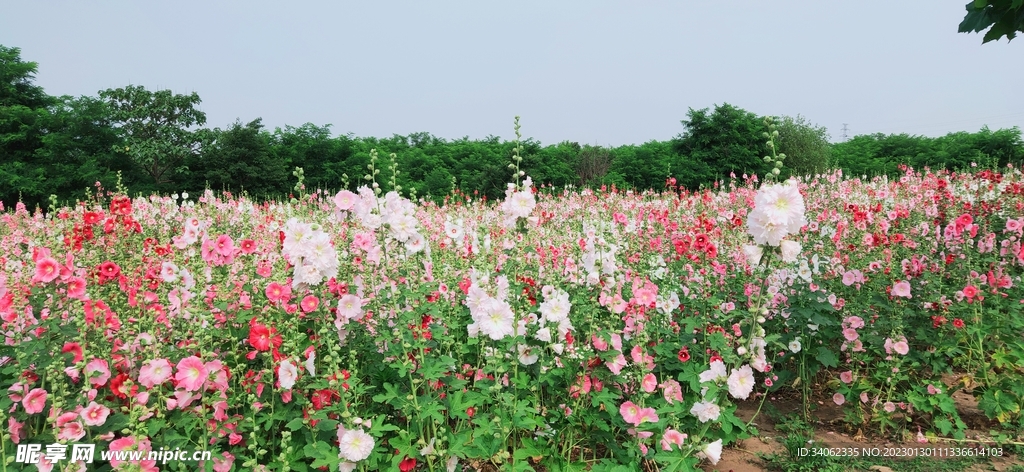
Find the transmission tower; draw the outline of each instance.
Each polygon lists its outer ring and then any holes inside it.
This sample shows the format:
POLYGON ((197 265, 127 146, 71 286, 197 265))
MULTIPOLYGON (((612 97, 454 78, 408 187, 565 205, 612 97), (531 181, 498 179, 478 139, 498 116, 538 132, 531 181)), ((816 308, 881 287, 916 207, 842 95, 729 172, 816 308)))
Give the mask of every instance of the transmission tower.
POLYGON ((846 141, 848 137, 847 132, 848 130, 847 123, 845 123, 843 124, 842 133, 843 131, 842 137, 844 141, 846 141))

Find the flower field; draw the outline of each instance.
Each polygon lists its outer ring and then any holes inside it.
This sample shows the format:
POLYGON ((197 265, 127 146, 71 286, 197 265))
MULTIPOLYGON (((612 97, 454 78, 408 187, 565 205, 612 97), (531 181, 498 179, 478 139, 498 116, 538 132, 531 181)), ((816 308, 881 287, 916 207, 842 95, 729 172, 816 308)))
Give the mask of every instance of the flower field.
POLYGON ((288 202, 259 203, 229 195, 133 198, 103 191, 88 203, 33 215, 20 206, 2 213, 0 225, 0 373, 0 472, 33 467, 13 461, 18 444, 91 443, 103 450, 212 450, 210 463, 36 461, 37 470, 456 470, 488 463, 502 470, 689 470, 717 462, 723 447, 748 434, 748 424, 736 417, 736 401, 760 401, 779 389, 824 393, 844 408, 847 423, 877 435, 963 439, 966 426, 953 404, 953 389, 969 388, 985 415, 1011 437, 1024 428, 1024 294, 1023 290, 1024 176, 1013 168, 962 174, 905 169, 900 179, 856 179, 836 173, 782 183, 732 180, 702 192, 633 193, 610 189, 555 192, 526 180, 510 184, 506 198, 496 204, 456 193, 441 206, 363 187, 358 192, 312 192, 288 202))

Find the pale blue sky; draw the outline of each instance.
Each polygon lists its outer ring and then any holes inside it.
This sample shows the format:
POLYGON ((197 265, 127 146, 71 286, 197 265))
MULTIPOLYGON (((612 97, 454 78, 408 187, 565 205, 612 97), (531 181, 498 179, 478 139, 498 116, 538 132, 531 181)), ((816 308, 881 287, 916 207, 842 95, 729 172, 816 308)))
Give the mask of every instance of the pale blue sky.
POLYGON ((333 124, 334 133, 381 137, 423 131, 448 139, 494 135, 511 139, 513 116, 521 115, 524 135, 551 144, 566 140, 606 146, 668 139, 680 133, 688 107, 705 108, 726 102, 761 115, 800 115, 828 129, 834 140, 841 140, 843 122, 851 135, 879 132, 939 135, 952 131, 1024 126, 1024 38, 981 45, 981 35, 956 33, 967 0, 752 1, 707 2, 509 1, 242 2, 174 1, 0 1, 0 45, 22 48, 22 59, 40 63, 36 83, 53 95, 96 95, 99 90, 134 84, 183 93, 198 91, 211 128, 262 117, 266 127, 333 124))

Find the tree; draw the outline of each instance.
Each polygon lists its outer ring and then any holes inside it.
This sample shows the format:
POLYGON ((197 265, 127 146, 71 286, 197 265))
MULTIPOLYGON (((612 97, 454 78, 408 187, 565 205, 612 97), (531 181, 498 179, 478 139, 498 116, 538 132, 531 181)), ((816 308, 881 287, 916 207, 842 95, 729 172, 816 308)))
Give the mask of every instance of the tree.
POLYGON ((677 136, 674 147, 677 154, 687 157, 689 161, 678 167, 694 170, 702 168, 701 163, 717 171, 711 176, 712 180, 729 177, 732 172, 738 175, 744 173, 765 175, 771 168, 762 160, 767 150, 763 134, 766 130, 763 119, 755 114, 725 103, 715 107, 713 114, 707 109, 699 110, 689 109, 688 120, 681 121, 686 129, 681 135, 677 136))
POLYGON ((39 203, 49 195, 45 193, 45 172, 36 160, 35 153, 42 146, 43 126, 48 108, 55 100, 46 94, 42 88, 33 84, 38 65, 34 62, 25 62, 20 58, 20 48, 10 48, 0 45, 0 155, 3 159, 3 164, 0 168, 0 201, 13 202, 22 197, 27 204, 39 203))
POLYGON ((117 171, 124 171, 128 184, 132 185, 133 169, 131 163, 112 149, 118 141, 118 137, 110 122, 110 113, 106 103, 94 97, 84 96, 80 97, 62 96, 48 108, 42 123, 45 132, 41 137, 42 146, 34 153, 35 162, 42 170, 46 180, 42 188, 44 197, 52 193, 62 199, 69 200, 83 196, 83 191, 100 181, 108 188, 113 187, 117 171))
POLYGON ((185 162, 201 150, 204 132, 191 128, 204 125, 206 121, 206 114, 196 108, 201 101, 197 93, 186 95, 173 94, 170 90, 147 91, 143 86, 132 86, 98 92, 100 97, 106 100, 123 141, 117 148, 143 169, 157 186, 170 182, 172 174, 183 172, 186 168, 185 162))
POLYGON ((598 146, 585 145, 579 152, 575 166, 579 181, 582 186, 592 185, 598 183, 602 183, 604 178, 608 173, 612 166, 613 159, 611 154, 608 149, 598 146))
POLYGON ((811 175, 824 172, 830 163, 832 146, 829 142, 829 136, 826 128, 817 126, 806 121, 802 116, 798 115, 796 118, 785 116, 778 120, 776 124, 779 134, 777 143, 778 151, 786 156, 783 169, 789 175, 811 175))
MULTIPOLYGON (((276 158, 271 152, 271 136, 262 130, 262 120, 258 118, 243 126, 238 120, 227 130, 215 129, 210 134, 212 138, 204 148, 200 156, 190 160, 190 173, 203 180, 213 189, 244 190, 255 196, 270 197, 288 193, 289 171, 286 163, 276 158)), ((194 178, 192 186, 197 186, 194 178)))
POLYGON ((988 30, 983 37, 983 44, 994 40, 998 40, 1005 36, 1009 42, 1015 38, 1017 32, 1024 32, 1024 0, 974 0, 966 5, 967 14, 959 26, 958 33, 978 33, 988 28, 988 30))

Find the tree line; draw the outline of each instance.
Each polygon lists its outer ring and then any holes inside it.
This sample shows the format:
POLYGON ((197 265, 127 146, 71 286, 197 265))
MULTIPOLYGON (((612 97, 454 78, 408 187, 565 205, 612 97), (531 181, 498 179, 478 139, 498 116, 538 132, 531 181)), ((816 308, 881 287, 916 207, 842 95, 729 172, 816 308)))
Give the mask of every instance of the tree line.
MULTIPOLYGON (((118 181, 132 193, 198 193, 204 189, 244 192, 257 199, 287 198, 295 189, 295 168, 302 168, 305 188, 334 190, 364 185, 372 149, 382 157, 377 166, 387 176, 392 153, 399 173, 394 182, 407 192, 437 200, 456 192, 497 199, 504 193, 515 143, 497 138, 446 140, 423 132, 384 138, 335 135, 328 125, 307 124, 268 130, 259 118, 221 128, 208 128, 198 95, 149 90, 137 85, 101 91, 95 96, 50 96, 33 82, 38 64, 21 60, 19 48, 0 47, 0 202, 45 206, 53 194, 61 203, 83 199, 97 181, 109 189, 118 181)), ((562 188, 566 186, 612 186, 639 189, 662 189, 669 177, 687 189, 697 189, 722 179, 769 173, 766 118, 726 103, 708 109, 689 109, 679 135, 662 141, 654 140, 641 144, 606 147, 568 141, 545 145, 531 138, 520 142, 521 168, 540 185, 562 188)), ((905 135, 864 135, 831 145, 827 130, 798 116, 773 119, 778 135, 776 151, 786 156, 783 176, 820 173, 838 167, 853 175, 896 174, 899 163, 920 167, 962 169, 974 162, 991 167, 1024 161, 1024 142, 1019 128, 953 133, 937 138, 905 135)), ((392 182, 389 176, 377 179, 387 191, 392 182)))

